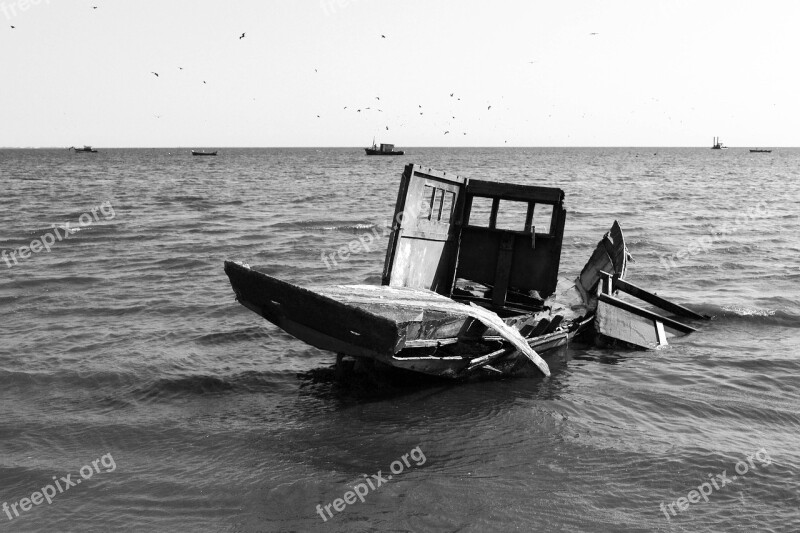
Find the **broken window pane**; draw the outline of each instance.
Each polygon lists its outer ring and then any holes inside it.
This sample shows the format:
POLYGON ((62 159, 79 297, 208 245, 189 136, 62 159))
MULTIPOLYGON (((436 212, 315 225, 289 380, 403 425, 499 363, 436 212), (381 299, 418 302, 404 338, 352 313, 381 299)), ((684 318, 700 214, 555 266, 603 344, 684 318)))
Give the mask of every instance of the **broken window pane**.
POLYGON ((491 198, 474 196, 472 200, 472 207, 469 216, 469 220, 468 224, 474 226, 489 227, 493 199, 491 198))
POLYGON ((500 200, 496 223, 496 228, 499 229, 517 231, 524 231, 528 204, 527 202, 504 200, 500 200))
POLYGON ((444 223, 451 223, 453 207, 455 197, 455 193, 450 191, 444 191, 444 199, 441 214, 440 220, 444 223))
POLYGON ((550 234, 551 228, 551 223, 553 212, 553 206, 544 204, 536 204, 534 210, 533 224, 535 227, 535 233, 546 234, 550 234))
POLYGON ((434 186, 426 185, 424 186, 423 197, 418 216, 419 219, 431 219, 431 210, 434 198, 435 190, 434 186))

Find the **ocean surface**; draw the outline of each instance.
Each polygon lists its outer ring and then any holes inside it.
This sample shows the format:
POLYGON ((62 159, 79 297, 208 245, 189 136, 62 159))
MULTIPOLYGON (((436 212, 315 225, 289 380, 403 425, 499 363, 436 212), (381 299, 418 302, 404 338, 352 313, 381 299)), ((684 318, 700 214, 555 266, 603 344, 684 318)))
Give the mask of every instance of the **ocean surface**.
POLYGON ((405 157, 366 157, 359 148, 323 149, 220 149, 219 157, 191 157, 186 149, 102 149, 95 155, 62 150, 0 150, 0 298, 0 506, 0 531, 423 531, 446 532, 521 531, 800 531, 800 149, 779 148, 768 154, 701 148, 407 148, 405 157), (629 264, 628 280, 714 317, 659 352, 571 346, 551 368, 553 376, 376 390, 335 381, 331 368, 336 356, 305 345, 238 304, 223 271, 224 259, 243 261, 270 274, 301 284, 380 284, 389 224, 404 164, 412 162, 473 178, 563 187, 568 211, 560 275, 573 279, 614 220, 619 220, 636 263, 629 264), (367 234, 377 236, 369 248, 328 269, 321 257, 367 234), (17 250, 40 238, 44 243, 23 259, 17 250))

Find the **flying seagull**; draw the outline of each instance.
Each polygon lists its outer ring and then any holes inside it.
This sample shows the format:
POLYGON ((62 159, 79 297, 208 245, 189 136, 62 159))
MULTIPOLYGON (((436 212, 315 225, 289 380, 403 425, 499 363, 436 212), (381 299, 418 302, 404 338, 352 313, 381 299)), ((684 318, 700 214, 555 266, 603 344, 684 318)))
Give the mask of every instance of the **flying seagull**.
POLYGON ((244 38, 245 37, 245 33, 243 32, 239 38, 240 40, 244 38))
POLYGON ((385 39, 386 37, 386 36, 382 34, 381 37, 385 39))
POLYGON ((490 110, 492 106, 490 104, 487 109, 488 110, 490 110))
POLYGON ((159 77, 159 74, 155 72, 150 72, 153 74, 157 77, 159 77))
POLYGON ((11 29, 15 29, 15 26, 11 25, 11 27, 10 25, 11 29))

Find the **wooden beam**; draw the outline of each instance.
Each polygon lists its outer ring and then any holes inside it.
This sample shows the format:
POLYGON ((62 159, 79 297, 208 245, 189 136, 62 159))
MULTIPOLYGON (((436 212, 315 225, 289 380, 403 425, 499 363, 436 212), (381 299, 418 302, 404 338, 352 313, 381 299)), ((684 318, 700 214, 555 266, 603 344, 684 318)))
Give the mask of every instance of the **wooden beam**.
POLYGON ((490 181, 474 179, 467 179, 467 193, 473 195, 478 196, 495 197, 509 200, 530 201, 554 205, 560 205, 564 198, 564 191, 560 188, 500 183, 490 181))
POLYGON ((492 292, 492 305, 496 307, 502 307, 505 305, 513 259, 514 252, 513 248, 514 242, 514 236, 505 232, 501 237, 492 292))
MULTIPOLYGON (((659 296, 649 292, 629 282, 619 278, 615 278, 613 283, 614 289, 622 291, 641 300, 656 306, 666 311, 676 315, 695 319, 706 320, 711 317, 699 314, 685 307, 667 300, 659 296)), ((601 272, 602 275, 608 276, 606 272, 601 272)))

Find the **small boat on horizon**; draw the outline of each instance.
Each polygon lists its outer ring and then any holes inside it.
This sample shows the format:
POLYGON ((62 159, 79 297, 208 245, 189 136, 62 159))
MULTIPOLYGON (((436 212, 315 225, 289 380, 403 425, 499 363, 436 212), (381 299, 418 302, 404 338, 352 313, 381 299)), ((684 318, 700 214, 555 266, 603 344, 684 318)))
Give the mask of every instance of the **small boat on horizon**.
POLYGON ((201 151, 191 150, 191 154, 194 156, 217 156, 218 151, 209 152, 201 151))
POLYGON ((366 155, 383 155, 387 156, 400 155, 404 155, 404 151, 394 150, 394 144, 381 143, 380 146, 376 146, 374 138, 373 140, 373 145, 369 148, 365 148, 366 155))
POLYGON ((724 146, 721 142, 718 137, 714 137, 713 139, 713 143, 711 149, 728 149, 728 147, 724 146))
POLYGON ((764 149, 758 148, 756 149, 749 149, 750 153, 770 153, 773 151, 770 149, 764 149))
POLYGON ((77 153, 81 152, 90 153, 97 153, 97 150, 88 145, 84 145, 83 148, 80 148, 70 147, 70 150, 72 150, 77 153))

